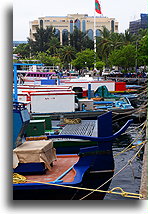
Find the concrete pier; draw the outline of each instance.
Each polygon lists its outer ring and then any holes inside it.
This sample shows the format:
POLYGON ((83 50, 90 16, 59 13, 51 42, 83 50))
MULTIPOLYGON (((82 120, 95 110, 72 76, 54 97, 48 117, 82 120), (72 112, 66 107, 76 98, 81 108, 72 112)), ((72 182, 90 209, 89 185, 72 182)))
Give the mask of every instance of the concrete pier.
MULTIPOLYGON (((147 162, 148 146, 146 142, 144 150, 143 162, 142 173, 141 181, 140 192, 141 195, 142 193, 143 197, 143 198, 141 199, 146 200, 148 199, 148 185, 147 181, 148 173, 147 162)), ((147 123, 146 134, 146 139, 148 142, 148 122, 147 123)), ((147 109, 147 122, 148 121, 148 111, 147 109)))

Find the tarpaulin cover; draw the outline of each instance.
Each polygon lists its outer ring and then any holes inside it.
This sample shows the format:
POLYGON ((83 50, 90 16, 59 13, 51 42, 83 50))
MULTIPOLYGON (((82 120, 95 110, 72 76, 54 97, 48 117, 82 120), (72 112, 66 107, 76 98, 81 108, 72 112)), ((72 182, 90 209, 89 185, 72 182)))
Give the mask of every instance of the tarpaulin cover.
POLYGON ((56 151, 54 147, 53 149, 53 142, 50 140, 39 140, 37 141, 27 141, 25 142, 21 145, 13 150, 13 168, 16 168, 19 162, 20 163, 35 163, 44 162, 47 168, 50 169, 50 165, 55 159, 56 161, 56 151))

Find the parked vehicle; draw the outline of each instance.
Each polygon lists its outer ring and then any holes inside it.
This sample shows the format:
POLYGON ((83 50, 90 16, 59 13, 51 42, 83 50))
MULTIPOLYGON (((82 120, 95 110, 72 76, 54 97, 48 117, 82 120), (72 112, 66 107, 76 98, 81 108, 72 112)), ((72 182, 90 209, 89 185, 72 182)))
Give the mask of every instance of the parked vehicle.
POLYGON ((109 76, 110 74, 110 69, 104 69, 102 73, 102 76, 109 76))
POLYGON ((122 76, 123 76, 123 73, 121 71, 117 70, 114 70, 110 71, 110 76, 119 76, 117 77, 122 76))

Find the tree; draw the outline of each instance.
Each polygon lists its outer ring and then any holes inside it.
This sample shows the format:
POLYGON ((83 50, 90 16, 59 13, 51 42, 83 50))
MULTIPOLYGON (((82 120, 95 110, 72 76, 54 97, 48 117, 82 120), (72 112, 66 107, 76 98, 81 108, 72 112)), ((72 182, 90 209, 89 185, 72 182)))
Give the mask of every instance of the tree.
POLYGON ((91 49, 93 49, 93 41, 89 38, 87 34, 89 32, 85 32, 85 33, 80 31, 76 26, 72 34, 70 34, 70 45, 75 48, 77 52, 79 52, 88 48, 91 49))
POLYGON ((76 55, 76 59, 72 61, 73 66, 74 66, 78 69, 84 68, 87 67, 90 69, 92 66, 93 68, 94 62, 94 57, 95 55, 93 50, 87 49, 81 52, 78 52, 76 55))
POLYGON ((138 54, 137 52, 138 60, 138 65, 140 66, 144 66, 145 68, 148 64, 148 44, 147 46, 148 42, 148 32, 146 35, 142 37, 142 38, 139 42, 139 46, 137 43, 138 47, 137 46, 138 50, 138 54))
POLYGON ((136 35, 129 32, 129 29, 125 30, 125 31, 124 35, 122 32, 121 34, 123 42, 124 45, 128 45, 134 43, 132 42, 136 41, 137 37, 136 35))
POLYGON ((68 68, 69 64, 70 62, 71 64, 71 62, 75 57, 76 52, 74 48, 70 46, 64 46, 60 48, 58 52, 58 55, 62 62, 63 62, 64 66, 68 68))
POLYGON ((111 40, 110 38, 111 32, 104 26, 102 30, 100 30, 101 36, 102 37, 98 37, 97 40, 97 52, 98 56, 102 59, 101 60, 105 62, 105 64, 108 64, 108 58, 111 48, 111 40))
POLYGON ((41 63, 42 63, 49 66, 55 65, 55 66, 60 64, 61 62, 60 58, 58 57, 52 57, 52 56, 48 54, 43 52, 40 52, 36 55, 36 59, 41 61, 41 63))
POLYGON ((122 67, 126 70, 130 68, 130 67, 134 67, 135 66, 136 54, 136 49, 134 45, 129 44, 129 45, 124 46, 119 49, 120 50, 115 50, 110 53, 109 57, 109 61, 112 67, 114 64, 114 66, 118 66, 122 67))
POLYGON ((113 32, 110 34, 110 47, 111 45, 110 49, 111 51, 117 49, 118 49, 123 46, 123 40, 121 34, 113 32))
POLYGON ((97 61, 96 63, 96 67, 98 70, 102 70, 105 65, 106 64, 102 61, 97 61))
POLYGON ((28 42, 29 44, 33 55, 37 53, 38 52, 45 52, 50 48, 49 46, 49 42, 54 36, 55 38, 55 29, 51 26, 44 29, 41 27, 42 28, 37 28, 36 34, 35 32, 34 35, 35 40, 32 40, 28 38, 28 42))
POLYGON ((14 49, 13 53, 16 54, 20 55, 21 58, 25 58, 30 56, 30 48, 28 43, 26 44, 20 44, 14 49))
POLYGON ((51 54, 51 55, 55 56, 58 52, 58 50, 60 47, 60 43, 58 39, 59 38, 54 37, 50 39, 49 44, 49 50, 51 54))

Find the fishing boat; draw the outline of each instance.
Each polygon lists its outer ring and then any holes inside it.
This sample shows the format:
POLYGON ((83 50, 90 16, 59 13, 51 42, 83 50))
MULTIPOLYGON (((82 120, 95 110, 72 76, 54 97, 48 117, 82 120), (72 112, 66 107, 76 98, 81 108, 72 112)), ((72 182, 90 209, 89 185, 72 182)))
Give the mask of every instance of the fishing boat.
POLYGON ((104 183, 113 175, 114 169, 114 162, 112 154, 112 141, 122 133, 123 133, 132 121, 128 121, 122 129, 118 132, 112 135, 112 118, 110 112, 104 115, 103 115, 98 118, 98 133, 99 137, 95 137, 76 135, 60 135, 47 136, 47 140, 31 141, 27 141, 17 147, 13 150, 14 156, 14 172, 26 176, 20 178, 14 174, 14 182, 13 186, 14 194, 14 199, 33 199, 70 200, 78 200, 85 196, 88 192, 101 186, 100 192, 95 192, 87 197, 87 199, 103 199, 111 181, 104 183), (79 152, 76 154, 55 154, 55 150, 53 147, 53 143, 50 139, 52 138, 72 138, 76 139, 93 141, 97 142, 96 146, 92 146, 83 148, 79 148, 79 152))
MULTIPOLYGON (((97 116, 101 115, 107 111, 112 111, 112 112, 125 114, 133 109, 128 98, 126 97, 120 100, 121 97, 108 98, 102 97, 105 100, 93 100, 94 96, 99 92, 98 88, 106 87, 106 90, 112 91, 117 90, 125 90, 125 82, 118 83, 111 81, 103 81, 95 80, 89 77, 85 78, 78 78, 67 80, 69 79, 58 79, 58 85, 55 84, 55 79, 42 79, 40 84, 34 85, 18 85, 18 101, 23 102, 21 101, 28 103, 27 107, 31 114, 48 114, 54 119, 59 119, 61 114, 68 118, 77 118, 77 117, 90 119, 91 118, 97 118, 97 116), (64 104, 66 100, 67 105, 64 104)), ((17 66, 24 66, 28 64, 13 64, 17 73, 17 66)), ((42 72, 42 75, 46 75, 48 72, 42 72)), ((35 65, 29 64, 29 66, 35 66, 35 65)), ((28 75, 32 75, 29 72, 28 75)))

